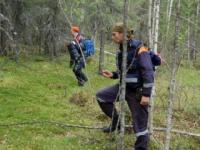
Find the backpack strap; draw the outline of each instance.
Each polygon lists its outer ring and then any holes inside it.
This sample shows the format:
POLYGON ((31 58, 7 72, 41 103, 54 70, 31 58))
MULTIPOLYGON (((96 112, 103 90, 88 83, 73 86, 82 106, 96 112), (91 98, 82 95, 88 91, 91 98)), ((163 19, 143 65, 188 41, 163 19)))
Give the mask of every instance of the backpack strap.
MULTIPOLYGON (((139 52, 142 47, 144 47, 142 41, 140 44, 139 42, 141 41, 137 40, 136 42, 138 43, 133 46, 135 46, 135 50, 132 61, 131 62, 127 69, 128 70, 129 70, 137 58, 139 52)), ((133 43, 134 43, 134 42, 133 41, 133 43)))
POLYGON ((75 41, 78 43, 80 43, 83 38, 79 32, 78 34, 75 38, 75 41))

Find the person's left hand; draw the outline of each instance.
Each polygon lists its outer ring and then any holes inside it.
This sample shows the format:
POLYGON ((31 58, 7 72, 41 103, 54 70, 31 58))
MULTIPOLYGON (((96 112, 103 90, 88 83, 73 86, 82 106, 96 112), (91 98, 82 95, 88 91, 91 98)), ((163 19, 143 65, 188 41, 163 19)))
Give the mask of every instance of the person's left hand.
POLYGON ((165 64, 166 62, 164 59, 164 57, 163 59, 160 53, 157 53, 157 55, 161 60, 161 64, 165 64))
POLYGON ((148 105, 150 101, 150 97, 142 96, 140 104, 144 106, 148 105))

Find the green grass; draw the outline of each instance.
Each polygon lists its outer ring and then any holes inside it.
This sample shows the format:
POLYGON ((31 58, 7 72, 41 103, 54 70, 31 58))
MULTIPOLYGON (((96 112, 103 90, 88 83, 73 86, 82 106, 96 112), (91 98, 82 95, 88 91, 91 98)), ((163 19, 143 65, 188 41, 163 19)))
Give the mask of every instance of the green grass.
MULTIPOLYGON (((116 81, 109 80, 99 76, 97 72, 98 64, 94 60, 88 64, 87 70, 90 80, 90 84, 88 84, 84 87, 78 87, 74 76, 71 70, 68 66, 68 58, 64 56, 51 61, 46 58, 37 56, 30 58, 26 58, 20 59, 19 64, 1 57, 0 59, 0 124, 6 124, 25 121, 44 120, 56 121, 68 124, 77 124, 102 126, 107 125, 109 121, 100 110, 95 100, 95 94, 97 90, 106 86, 114 84, 116 81), (83 107, 70 102, 70 99, 74 93, 78 93, 82 91, 88 95, 88 99, 85 106, 83 107)), ((0 127, 0 150, 85 150, 112 150, 116 150, 116 146, 119 136, 115 135, 106 135, 98 130, 88 130, 73 128, 63 128, 58 126, 47 124, 36 124, 32 125, 27 125, 8 127, 0 127)), ((181 111, 175 111, 175 125, 184 129, 184 125, 188 128, 187 124, 192 123, 199 118, 200 112, 200 97, 198 94, 194 97, 194 101, 185 100, 183 105, 181 105, 181 111)), ((166 106, 167 102, 167 95, 168 77, 165 68, 158 71, 158 95, 163 96, 164 101, 158 96, 156 100, 156 106, 166 106)), ((190 91, 195 90, 190 88, 192 86, 199 87, 200 83, 197 79, 200 73, 199 71, 192 71, 184 68, 180 70, 178 78, 190 91)), ((173 136, 172 145, 172 149, 188 149, 197 150, 199 145, 199 141, 188 137, 177 136, 173 136)), ((161 125, 165 124, 166 114, 166 109, 155 108, 155 125, 161 125)), ((126 133, 126 148, 127 150, 131 149, 135 139, 133 134, 126 133)), ((152 141, 150 150, 159 150, 160 146, 156 141, 152 141)), ((162 141, 164 136, 160 133, 156 133, 156 139, 162 141)), ((191 131, 200 132, 199 121, 197 121, 197 127, 191 131)), ((189 94, 189 98, 193 96, 193 94, 189 94)), ((178 103, 176 103, 175 108, 178 107, 178 103)), ((107 64, 105 68, 109 68, 107 64)))

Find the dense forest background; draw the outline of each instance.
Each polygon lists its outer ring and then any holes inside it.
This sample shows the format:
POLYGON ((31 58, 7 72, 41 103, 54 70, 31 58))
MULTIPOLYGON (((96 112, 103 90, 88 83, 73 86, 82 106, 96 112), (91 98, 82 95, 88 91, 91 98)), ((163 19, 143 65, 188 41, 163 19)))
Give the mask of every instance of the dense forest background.
MULTIPOLYGON (((123 5, 123 1, 117 0, 97 0, 93 1, 87 0, 78 0, 74 1, 62 0, 8 0, 1 0, 0 4, 1 8, 1 16, 0 17, 1 25, 0 36, 1 41, 0 55, 11 55, 14 53, 32 53, 44 55, 48 55, 51 57, 57 56, 66 51, 66 43, 71 37, 69 33, 70 27, 72 25, 76 25, 80 26, 82 33, 89 37, 93 37, 98 45, 100 37, 100 33, 105 31, 105 37, 106 41, 110 41, 110 32, 114 23, 122 21, 123 17, 122 11, 123 5), (17 46, 17 50, 13 48, 17 46)), ((181 0, 181 25, 179 39, 181 45, 179 54, 190 61, 195 62, 198 54, 199 42, 199 17, 199 1, 195 0, 191 1, 187 0, 181 0)), ((172 51, 173 39, 175 33, 173 31, 175 24, 174 20, 176 15, 175 9, 175 5, 173 5, 172 11, 170 19, 168 13, 169 1, 161 1, 160 6, 159 46, 159 51, 163 53, 167 58, 168 52, 172 51)), ((129 8, 128 24, 135 30, 136 38, 141 39, 148 43, 148 11, 149 3, 145 0, 131 0, 129 8)))

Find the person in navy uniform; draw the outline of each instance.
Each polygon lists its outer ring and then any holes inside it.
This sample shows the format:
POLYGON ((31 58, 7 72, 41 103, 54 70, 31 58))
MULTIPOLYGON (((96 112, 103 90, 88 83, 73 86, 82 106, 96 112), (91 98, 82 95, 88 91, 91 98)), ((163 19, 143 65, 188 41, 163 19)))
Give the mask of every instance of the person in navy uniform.
MULTIPOLYGON (((150 100, 151 92, 152 88, 154 84, 154 72, 151 58, 149 53, 149 49, 145 47, 142 41, 133 39, 133 30, 128 30, 127 39, 124 39, 124 28, 123 23, 118 23, 113 27, 112 34, 112 38, 113 42, 119 45, 119 50, 117 54, 117 71, 112 72, 105 70, 102 71, 102 76, 113 79, 119 79, 121 83, 122 60, 123 46, 123 42, 127 41, 127 63, 126 86, 126 100, 128 104, 129 108, 131 112, 133 123, 133 128, 137 139, 134 146, 136 150, 147 150, 149 138, 149 135, 147 127, 148 119, 148 105, 150 100)), ((115 107, 115 103, 118 99, 119 95, 120 82, 118 84, 105 88, 97 92, 96 97, 97 97, 97 101, 100 107, 105 114, 112 119, 111 126, 103 128, 103 132, 108 133, 115 131, 116 129, 120 130, 119 115, 115 107)))
POLYGON ((78 85, 81 86, 82 86, 88 81, 87 76, 83 73, 82 69, 85 68, 85 61, 84 54, 83 52, 85 47, 84 46, 82 42, 84 39, 82 35, 81 36, 79 27, 75 26, 71 27, 71 33, 73 37, 74 40, 69 43, 68 48, 70 56, 70 64, 71 68, 73 65, 73 71, 78 81, 78 85))

